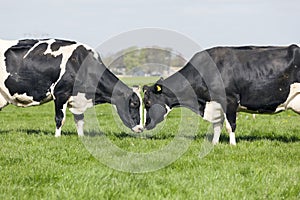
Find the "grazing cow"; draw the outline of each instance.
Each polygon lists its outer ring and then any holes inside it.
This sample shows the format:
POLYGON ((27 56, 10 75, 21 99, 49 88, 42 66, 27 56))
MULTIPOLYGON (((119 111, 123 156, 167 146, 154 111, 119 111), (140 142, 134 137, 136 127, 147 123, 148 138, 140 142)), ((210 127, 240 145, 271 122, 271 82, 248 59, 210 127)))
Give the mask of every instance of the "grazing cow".
POLYGON ((97 104, 106 103, 110 103, 116 106, 119 115, 125 125, 136 132, 141 132, 143 127, 141 123, 140 113, 141 109, 141 99, 139 94, 128 87, 106 68, 97 52, 85 45, 74 41, 69 41, 57 39, 26 39, 12 41, 0 40, 0 109, 9 104, 13 104, 17 106, 25 107, 43 104, 53 99, 55 104, 56 137, 61 136, 61 128, 64 122, 66 115, 66 108, 69 107, 74 116, 76 124, 78 135, 83 137, 83 122, 85 110, 97 104))
POLYGON ((230 144, 235 145, 236 113, 240 111, 255 113, 266 113, 270 114, 279 112, 287 109, 291 109, 297 113, 300 113, 300 48, 296 45, 292 45, 287 47, 257 47, 253 46, 237 47, 218 47, 209 49, 195 54, 192 58, 181 70, 164 80, 160 80, 152 86, 144 86, 144 102, 147 113, 145 127, 147 129, 151 129, 155 127, 157 123, 161 122, 167 114, 173 107, 182 106, 189 108, 200 115, 205 119, 212 122, 214 131, 213 144, 218 144, 219 138, 223 122, 226 121, 226 125, 230 138, 230 144))

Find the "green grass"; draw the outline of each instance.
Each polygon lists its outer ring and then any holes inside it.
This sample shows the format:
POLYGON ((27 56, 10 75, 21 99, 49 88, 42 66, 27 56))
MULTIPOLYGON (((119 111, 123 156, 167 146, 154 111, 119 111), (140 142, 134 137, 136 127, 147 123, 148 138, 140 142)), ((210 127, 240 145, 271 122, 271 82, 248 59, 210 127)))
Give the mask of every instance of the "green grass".
POLYGON ((121 80, 126 83, 126 84, 130 86, 137 85, 141 86, 142 87, 143 85, 152 84, 159 80, 160 78, 161 77, 154 76, 150 76, 148 77, 135 77, 134 79, 131 77, 120 77, 120 81, 121 80))
MULTIPOLYGON (((156 171, 148 173, 133 173, 117 171, 103 164, 87 151, 83 142, 77 136, 72 116, 68 111, 67 120, 63 129, 61 138, 55 138, 54 107, 53 102, 38 107, 20 108, 9 106, 1 111, 0 126, 0 199, 300 199, 300 116, 290 112, 281 113, 276 115, 257 115, 255 120, 250 114, 239 113, 236 132, 238 145, 234 147, 228 144, 229 137, 224 130, 219 144, 204 158, 198 158, 209 124, 190 112, 190 116, 185 116, 183 120, 184 127, 189 128, 189 117, 199 121, 198 130, 188 149, 183 156, 170 165, 156 171)), ((180 109, 174 109, 170 114, 161 131, 145 132, 139 137, 120 125, 120 121, 115 119, 110 104, 96 106, 97 117, 102 131, 112 143, 126 151, 145 153, 155 151, 162 148, 173 140, 178 129, 177 125, 180 121, 180 109)))

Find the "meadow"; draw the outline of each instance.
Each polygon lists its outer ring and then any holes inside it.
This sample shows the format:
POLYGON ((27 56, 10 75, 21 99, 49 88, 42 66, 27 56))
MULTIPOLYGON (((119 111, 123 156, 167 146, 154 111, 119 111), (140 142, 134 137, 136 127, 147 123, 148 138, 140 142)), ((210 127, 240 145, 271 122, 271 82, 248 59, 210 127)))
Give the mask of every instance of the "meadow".
MULTIPOLYGON (((162 148, 173 141, 178 131, 179 122, 187 130, 194 125, 189 124, 189 118, 196 120, 197 132, 191 137, 186 137, 191 141, 185 153, 174 162, 158 170, 146 173, 134 173, 115 170, 104 164, 88 151, 82 139, 78 138, 71 113, 67 111, 67 119, 62 130, 62 137, 58 138, 54 137, 55 124, 54 119, 54 106, 52 102, 41 106, 28 108, 5 107, 0 113, 0 199, 300 199, 300 116, 290 111, 274 115, 257 115, 254 120, 251 114, 239 113, 237 121, 237 146, 230 146, 228 135, 224 128, 220 141, 205 157, 199 157, 208 130, 210 125, 189 111, 185 110, 186 115, 182 120, 181 115, 182 109, 174 109, 169 115, 165 123, 158 127, 158 131, 145 131, 139 136, 122 126, 115 114, 111 105, 105 104, 96 106, 96 114, 102 133, 115 145, 128 152, 143 153, 155 151, 162 148)), ((145 80, 139 79, 132 80, 124 78, 123 80, 130 85, 141 84, 145 80)), ((152 79, 147 82, 152 82, 157 79, 152 79)), ((97 135, 93 138, 103 137, 97 135)))

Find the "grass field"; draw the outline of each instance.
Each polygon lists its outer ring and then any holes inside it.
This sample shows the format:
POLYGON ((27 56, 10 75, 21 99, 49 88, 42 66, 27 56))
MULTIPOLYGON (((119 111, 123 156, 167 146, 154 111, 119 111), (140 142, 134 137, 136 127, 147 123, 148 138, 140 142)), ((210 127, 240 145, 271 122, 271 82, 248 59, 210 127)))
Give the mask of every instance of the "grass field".
MULTIPOLYGON (((290 112, 281 113, 276 115, 258 115, 254 120, 250 114, 239 113, 237 124, 237 146, 233 147, 228 144, 228 135, 223 131, 220 144, 214 147, 212 151, 204 158, 198 158, 209 124, 190 112, 190 116, 199 120, 198 131, 184 155, 170 165, 156 171, 148 173, 133 173, 117 171, 103 164, 87 151, 81 139, 77 137, 72 116, 68 111, 67 120, 60 138, 55 138, 54 107, 53 102, 38 107, 20 108, 9 106, 0 112, 0 178, 0 199, 300 199, 300 116, 290 112)), ((180 119, 180 109, 173 109, 163 127, 160 131, 143 133, 152 137, 135 137, 129 130, 119 126, 120 122, 116 122, 110 104, 96 106, 96 111, 102 131, 113 143, 122 149, 132 152, 150 152, 162 148, 173 140, 177 130, 176 125, 180 119)), ((189 126, 187 120, 182 123, 189 126)))

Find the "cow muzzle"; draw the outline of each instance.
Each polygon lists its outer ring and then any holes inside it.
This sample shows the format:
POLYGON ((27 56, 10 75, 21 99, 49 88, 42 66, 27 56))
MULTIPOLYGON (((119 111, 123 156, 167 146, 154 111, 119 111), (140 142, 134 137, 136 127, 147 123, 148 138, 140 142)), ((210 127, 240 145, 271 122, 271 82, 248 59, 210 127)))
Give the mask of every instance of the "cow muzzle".
POLYGON ((163 106, 159 104, 155 104, 149 109, 146 115, 146 119, 145 128, 148 130, 150 130, 156 127, 157 124, 163 121, 165 116, 167 113, 167 109, 163 106))
POLYGON ((144 129, 142 125, 137 125, 133 127, 132 130, 133 131, 137 133, 139 133, 143 132, 144 129))

